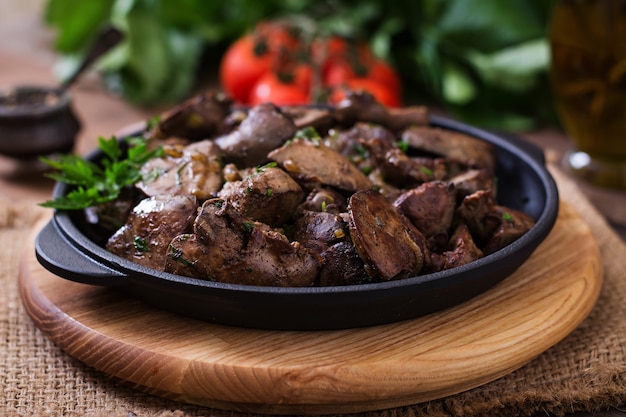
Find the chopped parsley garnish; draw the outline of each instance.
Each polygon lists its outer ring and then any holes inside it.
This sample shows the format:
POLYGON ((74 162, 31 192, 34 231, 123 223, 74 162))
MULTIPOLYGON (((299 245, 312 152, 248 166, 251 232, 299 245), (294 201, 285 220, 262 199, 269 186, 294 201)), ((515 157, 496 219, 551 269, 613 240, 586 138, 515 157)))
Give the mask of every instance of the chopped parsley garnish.
POLYGON ((146 129, 149 131, 153 130, 160 122, 161 118, 161 115, 156 115, 146 121, 146 129))
POLYGON ((258 166, 256 169, 256 172, 259 173, 264 172, 265 169, 272 168, 276 167, 278 165, 277 162, 273 162, 270 162, 262 166, 258 166))
POLYGON ((170 248, 171 255, 174 260, 186 266, 193 266, 193 263, 183 257, 183 253, 182 249, 178 248, 171 244, 170 244, 169 248, 170 248))
POLYGON ((409 143, 404 141, 398 141, 397 143, 396 141, 396 146, 404 153, 406 154, 408 151, 409 147, 409 143))
POLYGON ((433 171, 429 168, 425 166, 420 166, 419 168, 421 172, 429 176, 433 176, 433 171))
POLYGON ((242 222, 242 228, 245 233, 250 234, 254 228, 255 226, 255 224, 251 222, 242 222))
POLYGON ((319 144, 321 139, 321 138, 319 134, 315 128, 311 126, 309 126, 305 128, 297 131, 294 136, 294 139, 302 139, 314 142, 314 143, 319 144))
POLYGON ((188 163, 188 161, 180 165, 176 171, 176 183, 178 187, 182 187, 182 181, 181 172, 184 170, 188 163))
POLYGON ((73 154, 63 155, 56 159, 42 157, 41 161, 56 170, 46 176, 58 182, 70 185, 75 187, 68 194, 40 204, 44 207, 69 210, 81 209, 101 204, 116 199, 124 188, 142 180, 140 170, 143 164, 148 160, 163 155, 163 148, 149 150, 145 138, 136 137, 125 139, 129 146, 125 156, 117 139, 113 136, 109 139, 99 137, 99 148, 104 155, 100 165, 73 154))
POLYGON ((139 236, 134 236, 133 241, 133 242, 135 249, 141 252, 147 252, 149 251, 149 247, 147 242, 146 239, 139 236))
POLYGON ((514 217, 509 213, 507 212, 503 212, 502 215, 502 219, 508 221, 514 221, 514 217))

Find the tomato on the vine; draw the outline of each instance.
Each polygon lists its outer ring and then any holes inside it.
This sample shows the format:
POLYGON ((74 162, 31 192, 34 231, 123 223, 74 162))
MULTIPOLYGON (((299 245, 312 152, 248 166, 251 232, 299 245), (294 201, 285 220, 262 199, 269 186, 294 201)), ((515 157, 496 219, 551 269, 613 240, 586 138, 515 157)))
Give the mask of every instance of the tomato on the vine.
POLYGON ((399 77, 391 66, 386 62, 377 58, 373 58, 364 62, 352 63, 345 59, 337 60, 329 66, 324 74, 323 82, 325 86, 333 87, 346 84, 349 80, 356 79, 369 79, 377 83, 384 85, 399 96, 401 92, 401 83, 399 77))
POLYGON ((337 104, 343 100, 346 96, 346 91, 349 90, 356 92, 363 91, 369 93, 380 103, 389 107, 397 107, 401 106, 401 101, 399 95, 393 91, 387 86, 377 82, 368 78, 354 78, 349 80, 343 85, 333 87, 329 96, 328 101, 329 104, 337 104))
POLYGON ((237 102, 253 105, 263 102, 271 101, 276 105, 310 103, 330 90, 331 102, 337 102, 344 88, 369 91, 380 103, 390 106, 399 106, 401 94, 400 78, 387 62, 375 56, 367 43, 338 36, 322 37, 304 37, 302 29, 289 20, 261 21, 251 34, 245 35, 231 45, 224 56, 220 68, 220 77, 223 89, 237 102))
POLYGON ((252 33, 246 34, 233 43, 226 51, 221 61, 219 73, 220 81, 225 92, 241 103, 246 103, 252 89, 258 80, 266 73, 274 68, 287 55, 295 52, 300 45, 300 41, 292 35, 284 24, 260 22, 252 33))
POLYGON ((238 102, 246 103, 250 94, 251 90, 260 77, 269 71, 272 65, 272 59, 267 49, 255 42, 255 38, 251 33, 240 38, 229 47, 222 59, 219 72, 221 85, 225 92, 238 102))
POLYGON ((279 75, 271 71, 263 75, 254 86, 251 91, 247 102, 251 105, 257 105, 266 102, 271 102, 278 105, 287 105, 306 104, 310 102, 308 92, 303 89, 302 81, 296 81, 294 80, 288 81, 280 79, 279 75))
POLYGON ((399 75, 397 73, 389 63, 381 59, 373 59, 369 66, 369 74, 368 78, 387 86, 398 95, 401 95, 402 85, 399 75))

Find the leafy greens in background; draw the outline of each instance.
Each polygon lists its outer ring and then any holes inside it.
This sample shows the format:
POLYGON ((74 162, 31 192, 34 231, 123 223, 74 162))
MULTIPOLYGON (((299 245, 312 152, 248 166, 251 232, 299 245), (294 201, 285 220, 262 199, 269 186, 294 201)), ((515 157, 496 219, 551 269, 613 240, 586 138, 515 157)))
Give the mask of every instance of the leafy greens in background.
POLYGON ((306 16, 320 34, 334 33, 368 39, 377 54, 391 62, 401 75, 405 86, 405 101, 439 106, 468 122, 491 128, 521 130, 533 127, 538 122, 556 122, 547 77, 549 55, 545 35, 552 1, 540 0, 400 0, 363 0, 357 3, 346 0, 239 0, 217 1, 195 0, 100 0, 95 2, 75 0, 48 0, 45 21, 58 31, 55 46, 68 66, 76 63, 102 24, 113 24, 127 34, 125 41, 101 60, 99 64, 106 86, 136 105, 171 104, 188 96, 200 80, 215 75, 222 53, 227 46, 261 20, 287 16, 306 16))

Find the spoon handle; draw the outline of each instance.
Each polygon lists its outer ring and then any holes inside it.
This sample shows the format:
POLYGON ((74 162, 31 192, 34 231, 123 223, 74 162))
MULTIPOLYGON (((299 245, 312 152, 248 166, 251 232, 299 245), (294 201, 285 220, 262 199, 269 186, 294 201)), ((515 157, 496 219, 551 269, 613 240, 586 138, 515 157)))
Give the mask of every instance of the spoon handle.
POLYGON ((92 65, 94 61, 117 44, 124 38, 124 34, 119 30, 113 27, 109 26, 103 29, 98 35, 81 64, 72 75, 61 84, 59 89, 62 93, 69 88, 84 71, 92 65))

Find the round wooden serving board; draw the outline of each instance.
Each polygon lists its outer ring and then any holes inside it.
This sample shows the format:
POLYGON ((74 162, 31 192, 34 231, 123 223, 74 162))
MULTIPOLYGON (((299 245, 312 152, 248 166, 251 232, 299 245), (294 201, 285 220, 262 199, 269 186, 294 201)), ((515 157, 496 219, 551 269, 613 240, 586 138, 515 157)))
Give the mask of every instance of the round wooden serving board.
POLYGON ((22 300, 34 323, 63 350, 84 363, 147 392, 182 402, 246 412, 290 414, 309 414, 358 412, 408 405, 443 397, 476 387, 512 372, 561 340, 581 323, 595 304, 602 283, 602 270, 598 248, 587 225, 573 209, 562 203, 557 223, 549 236, 519 270, 492 289, 461 305, 414 320, 367 328, 309 332, 255 330, 211 324, 179 316, 149 307, 112 289, 75 283, 56 276, 39 266, 31 244, 21 260, 19 281, 22 300))

